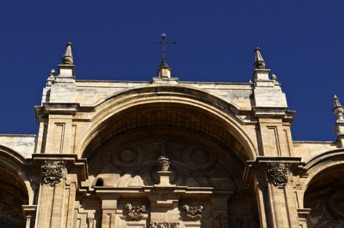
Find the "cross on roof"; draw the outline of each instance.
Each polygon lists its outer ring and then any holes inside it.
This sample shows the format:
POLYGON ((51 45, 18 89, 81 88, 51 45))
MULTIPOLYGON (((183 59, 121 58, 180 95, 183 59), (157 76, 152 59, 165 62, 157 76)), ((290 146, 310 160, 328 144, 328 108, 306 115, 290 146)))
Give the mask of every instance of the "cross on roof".
POLYGON ((162 46, 162 62, 166 62, 166 44, 177 44, 177 42, 175 41, 167 41, 166 39, 166 35, 167 37, 166 33, 162 33, 161 36, 162 36, 162 40, 158 41, 151 41, 151 44, 161 44, 162 46))

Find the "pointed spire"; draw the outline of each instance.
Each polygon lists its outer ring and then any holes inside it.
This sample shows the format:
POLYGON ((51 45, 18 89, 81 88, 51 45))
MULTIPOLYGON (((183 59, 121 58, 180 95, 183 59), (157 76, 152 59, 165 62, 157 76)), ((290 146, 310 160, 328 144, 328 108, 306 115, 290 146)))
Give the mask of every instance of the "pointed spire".
POLYGON ((337 142, 339 143, 339 147, 343 148, 344 146, 344 119, 343 115, 344 111, 344 107, 340 104, 339 99, 336 95, 334 95, 333 100, 334 106, 332 110, 335 115, 336 115, 336 120, 337 118, 334 128, 334 130, 337 134, 337 142))
POLYGON ((69 41, 66 45, 66 50, 62 58, 62 63, 66 65, 73 65, 72 47, 72 43, 70 42, 69 41))
POLYGON ((254 65, 255 69, 265 69, 265 62, 261 54, 260 49, 261 48, 257 47, 255 49, 255 61, 254 65))
POLYGON ((343 114, 344 112, 344 108, 340 103, 339 99, 335 94, 333 100, 334 106, 332 110, 332 112, 336 115, 337 119, 337 121, 340 120, 344 120, 343 114))
POLYGON ((335 94, 333 99, 334 101, 334 108, 341 107, 343 106, 341 105, 339 99, 335 94))

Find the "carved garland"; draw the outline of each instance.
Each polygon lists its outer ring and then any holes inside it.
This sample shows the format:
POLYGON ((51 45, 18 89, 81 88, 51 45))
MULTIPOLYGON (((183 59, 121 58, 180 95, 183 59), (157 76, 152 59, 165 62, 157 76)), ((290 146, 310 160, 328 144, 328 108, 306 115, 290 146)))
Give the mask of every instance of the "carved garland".
POLYGON ((63 161, 47 161, 47 159, 41 167, 41 170, 44 184, 48 184, 51 186, 53 186, 61 182, 61 180, 66 170, 65 162, 63 161))
POLYGON ((178 228, 179 223, 173 222, 151 222, 150 224, 150 228, 178 228))
POLYGON ((142 219, 143 217, 143 213, 147 212, 146 211, 146 209, 145 205, 139 206, 132 206, 129 202, 125 207, 127 218, 130 220, 138 221, 142 219))
POLYGON ((200 208, 195 207, 191 207, 187 205, 185 205, 181 208, 184 210, 186 217, 190 220, 195 221, 200 220, 203 214, 204 210, 203 206, 198 207, 200 208))
POLYGON ((288 178, 289 168, 290 164, 280 163, 270 163, 269 162, 267 171, 268 177, 269 179, 272 184, 277 187, 284 187, 288 182, 288 178))

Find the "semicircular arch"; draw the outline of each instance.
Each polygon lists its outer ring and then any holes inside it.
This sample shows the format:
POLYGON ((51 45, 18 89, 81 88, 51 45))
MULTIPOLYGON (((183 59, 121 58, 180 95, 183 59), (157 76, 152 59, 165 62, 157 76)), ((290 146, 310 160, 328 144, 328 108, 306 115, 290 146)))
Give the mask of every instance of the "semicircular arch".
POLYGON ((27 205, 33 203, 33 192, 30 186, 30 182, 25 174, 25 160, 20 154, 9 148, 0 145, 0 209, 1 207, 0 215, 0 224, 5 226, 7 225, 11 225, 11 227, 23 226, 25 223, 25 219, 17 215, 22 214, 22 205, 27 205))
MULTIPOLYGON (((122 119, 131 115, 131 125, 126 127, 128 131, 130 126, 137 126, 138 122, 143 120, 137 113, 150 109, 152 110, 163 109, 167 117, 171 124, 178 124, 178 119, 173 119, 173 111, 179 110, 181 115, 188 116, 189 120, 193 117, 187 113, 191 111, 198 116, 202 118, 204 122, 202 126, 205 133, 221 138, 219 134, 234 138, 236 143, 240 144, 242 151, 238 152, 239 157, 243 160, 255 159, 257 153, 253 142, 248 135, 243 129, 241 120, 236 117, 234 112, 238 112, 237 107, 220 98, 205 92, 191 88, 171 86, 156 86, 150 87, 138 88, 125 91, 110 97, 98 104, 93 115, 90 120, 92 122, 86 133, 80 141, 79 155, 82 157, 87 157, 85 152, 89 146, 92 146, 92 142, 96 141, 100 133, 104 131, 108 127, 110 123, 119 122, 126 122, 122 119), (215 122, 217 127, 221 127, 221 132, 215 133, 210 132, 215 122)), ((226 141, 223 137, 221 140, 226 141)), ((174 113, 176 116, 179 113, 174 113)), ((185 119, 183 123, 187 122, 185 119)))

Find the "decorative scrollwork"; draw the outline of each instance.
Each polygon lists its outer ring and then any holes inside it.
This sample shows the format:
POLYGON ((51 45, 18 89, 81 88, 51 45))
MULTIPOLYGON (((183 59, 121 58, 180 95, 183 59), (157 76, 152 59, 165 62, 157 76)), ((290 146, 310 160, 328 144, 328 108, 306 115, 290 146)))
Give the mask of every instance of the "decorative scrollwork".
POLYGON ((150 224, 150 228, 178 228, 179 224, 180 223, 174 222, 151 222, 150 224))
POLYGON ((181 208, 184 210, 186 217, 190 220, 195 221, 200 220, 203 214, 204 210, 203 206, 198 207, 200 208, 195 207, 191 207, 187 205, 185 205, 181 208))
POLYGON ((284 187, 288 182, 288 180, 289 164, 281 163, 269 163, 267 172, 269 179, 274 186, 279 187, 284 187))
POLYGON ((138 221, 142 219, 143 217, 143 213, 147 212, 146 211, 146 209, 145 205, 139 206, 132 206, 129 202, 125 207, 127 217, 129 220, 133 220, 138 221))
POLYGON ((41 167, 42 175, 44 184, 48 184, 51 186, 53 186, 61 182, 61 178, 63 178, 63 176, 66 170, 65 162, 63 161, 44 161, 44 163, 41 167))

